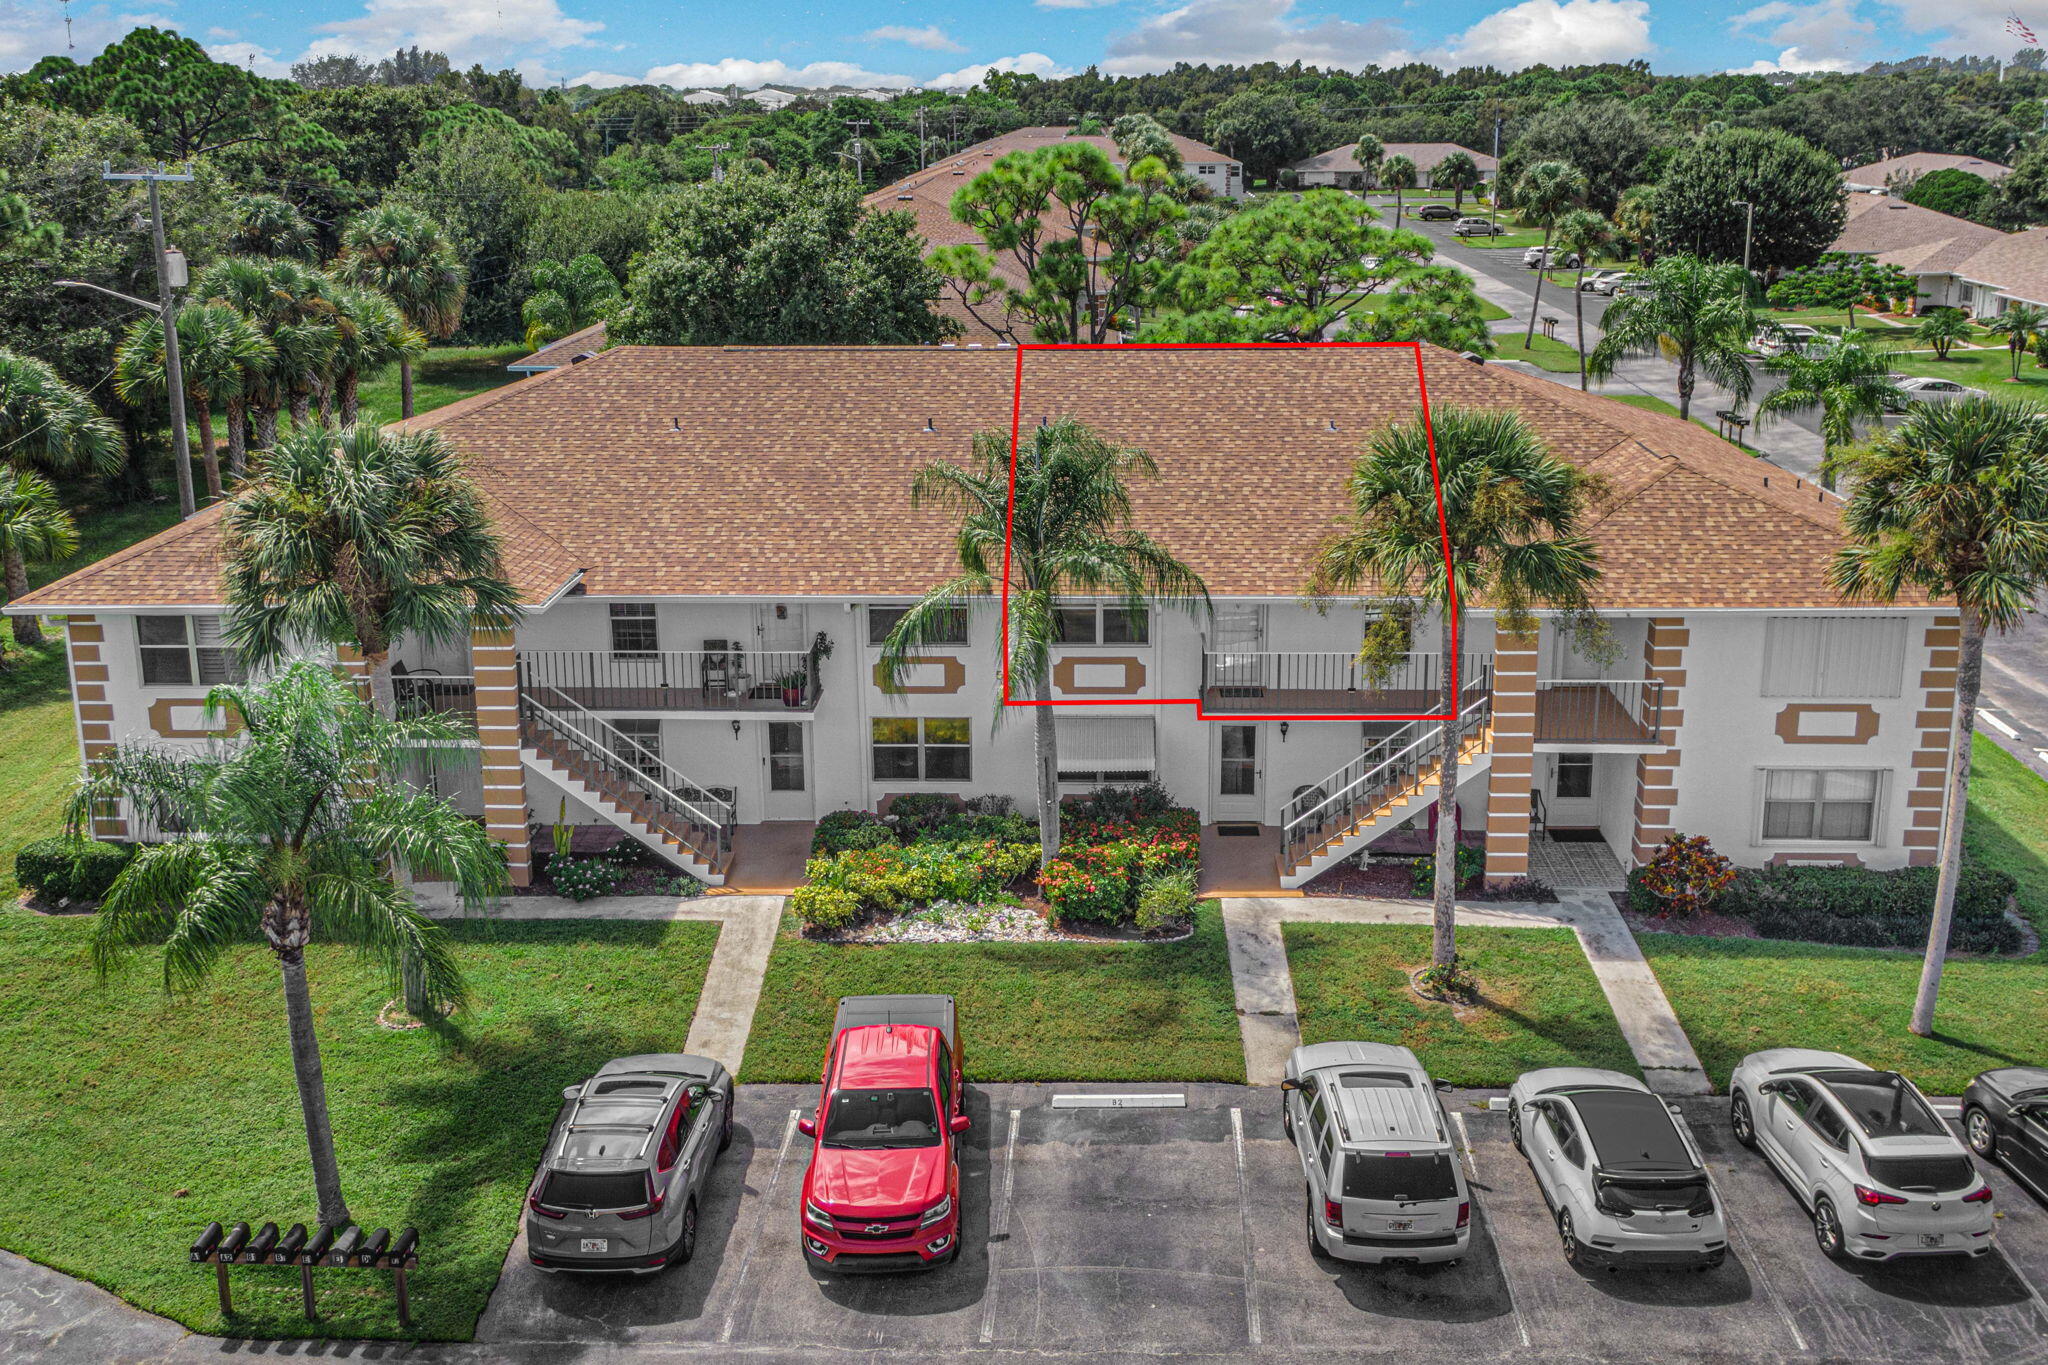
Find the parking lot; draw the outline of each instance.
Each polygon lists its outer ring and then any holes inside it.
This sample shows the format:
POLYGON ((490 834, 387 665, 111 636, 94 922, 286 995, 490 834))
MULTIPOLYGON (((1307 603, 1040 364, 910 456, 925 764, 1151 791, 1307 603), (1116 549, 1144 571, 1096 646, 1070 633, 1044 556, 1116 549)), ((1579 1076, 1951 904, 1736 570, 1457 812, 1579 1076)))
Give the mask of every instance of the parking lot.
POLYGON ((613 1354, 815 1359, 818 1352, 923 1359, 997 1353, 1099 1359, 1181 1355, 1275 1359, 1396 1358, 1760 1361, 2028 1361, 2048 1358, 2048 1211, 1994 1170, 2001 1250, 1979 1261, 1841 1268, 1821 1257, 1795 1199, 1760 1158, 1733 1145, 1722 1100, 1687 1101, 1683 1108, 1719 1184, 1733 1231, 1729 1262, 1708 1274, 1582 1274, 1565 1265, 1537 1185, 1508 1141, 1506 1119, 1473 1093, 1448 1096, 1477 1202, 1473 1254, 1456 1267, 1373 1269, 1313 1258, 1305 1240, 1301 1169, 1279 1126, 1279 1091, 1225 1086, 992 1086, 970 1090, 971 1133, 963 1173, 963 1252, 952 1266, 911 1276, 826 1278, 812 1274, 798 1250, 795 1208, 809 1141, 793 1133, 794 1116, 816 1102, 814 1087, 758 1086, 741 1092, 735 1143, 719 1164, 695 1262, 643 1280, 539 1275, 517 1246, 472 1347, 495 1358, 556 1359, 613 1354), (1185 1108, 1054 1108, 1054 1096, 1137 1092, 1185 1094, 1185 1108))

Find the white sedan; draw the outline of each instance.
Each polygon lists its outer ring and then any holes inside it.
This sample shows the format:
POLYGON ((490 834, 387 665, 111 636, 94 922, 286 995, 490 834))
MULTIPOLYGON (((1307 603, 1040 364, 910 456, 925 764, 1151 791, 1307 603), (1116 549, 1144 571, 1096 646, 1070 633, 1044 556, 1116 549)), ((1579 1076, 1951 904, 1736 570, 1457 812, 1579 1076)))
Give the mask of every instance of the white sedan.
POLYGON ((1764 1153, 1810 1213, 1818 1246, 1830 1259, 1872 1261, 1924 1255, 1982 1256, 1991 1249, 1994 1228, 1993 1195, 1965 1148, 1910 1081, 1897 1073, 1873 1070, 1843 1053, 1786 1047, 1748 1055, 1731 1077, 1731 1124, 1738 1143, 1764 1153))
POLYGON ((1917 402, 1933 404, 1942 404, 1988 396, 1984 390, 1964 385, 1952 380, 1917 376, 1908 376, 1896 380, 1901 397, 1892 401, 1893 411, 1903 411, 1906 405, 1917 402))

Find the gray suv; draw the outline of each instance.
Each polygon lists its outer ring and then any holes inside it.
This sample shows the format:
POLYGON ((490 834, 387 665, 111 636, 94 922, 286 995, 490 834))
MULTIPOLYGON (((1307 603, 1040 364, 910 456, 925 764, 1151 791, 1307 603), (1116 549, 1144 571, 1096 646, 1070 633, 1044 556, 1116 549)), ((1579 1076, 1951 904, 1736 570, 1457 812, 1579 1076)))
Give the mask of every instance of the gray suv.
POLYGON ((716 1060, 688 1054, 650 1054, 612 1060, 583 1084, 569 1088, 527 1198, 526 1230, 530 1263, 543 1271, 654 1273, 669 1264, 690 1261, 695 1249, 700 1205, 713 1163, 732 1139, 734 1080, 716 1060))

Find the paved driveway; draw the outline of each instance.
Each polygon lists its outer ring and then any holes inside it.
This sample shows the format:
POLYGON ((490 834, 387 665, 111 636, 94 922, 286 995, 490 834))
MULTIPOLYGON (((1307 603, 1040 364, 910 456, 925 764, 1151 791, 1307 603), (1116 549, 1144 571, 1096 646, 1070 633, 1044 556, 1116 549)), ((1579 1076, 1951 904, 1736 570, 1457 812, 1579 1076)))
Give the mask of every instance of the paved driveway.
POLYGON ((1733 1146, 1719 1099, 1682 1102, 1720 1183, 1736 1232, 1730 1262, 1708 1275, 1581 1275, 1563 1264, 1541 1195, 1507 1140, 1505 1119, 1473 1095, 1452 1096, 1478 1205, 1473 1255, 1455 1268, 1370 1270, 1313 1258, 1305 1243, 1300 1168, 1278 1125, 1278 1091, 1215 1085, 1164 1087, 984 1086, 971 1091, 963 1256, 951 1267, 917 1276, 829 1279, 810 1273, 796 1247, 796 1202, 806 1140, 790 1136, 791 1111, 812 1101, 806 1087, 751 1087, 740 1098, 738 1138, 719 1169, 697 1262, 650 1280, 616 1282, 540 1276, 515 1255, 466 1358, 535 1360, 743 1357, 771 1361, 843 1357, 923 1360, 1026 1352, 1051 1359, 1201 1358, 1466 1360, 2012 1362, 2048 1359, 2048 1213, 1997 1173, 2002 1251, 1981 1262, 1842 1269, 1821 1258, 1795 1200, 1760 1159, 1733 1146), (1054 1109, 1053 1095, 1139 1090, 1186 1094, 1185 1109, 1054 1109))

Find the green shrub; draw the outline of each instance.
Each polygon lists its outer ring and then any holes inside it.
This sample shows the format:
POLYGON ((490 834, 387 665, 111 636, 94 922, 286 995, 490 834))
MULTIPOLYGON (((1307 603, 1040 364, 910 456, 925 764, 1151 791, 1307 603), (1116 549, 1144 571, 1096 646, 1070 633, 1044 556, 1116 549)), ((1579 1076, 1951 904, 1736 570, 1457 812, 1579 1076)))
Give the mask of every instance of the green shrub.
POLYGON ((806 871, 810 885, 828 887, 852 895, 862 913, 912 908, 938 900, 983 901, 1003 895, 1011 883, 1030 872, 1037 862, 1036 845, 987 843, 923 844, 850 850, 808 861, 806 871))
MULTIPOLYGON (((1939 871, 1931 866, 1887 870, 1803 865, 1783 865, 1740 870, 1716 907, 1722 912, 1748 920, 1762 936, 1851 946, 1912 948, 1925 945, 1930 927, 1939 871)), ((2008 873, 1965 864, 1959 879, 1950 948, 1959 952, 2012 953, 2022 945, 2020 929, 2005 917, 2005 906, 2018 885, 2008 873)), ((1637 907, 1637 876, 1630 875, 1630 905, 1637 907)))
POLYGON ((878 833, 884 842, 894 842, 894 834, 875 812, 861 810, 832 811, 820 819, 815 827, 812 848, 813 855, 828 855, 854 847, 874 847, 879 845, 873 841, 878 833))
POLYGON ((30 842, 16 853, 15 874, 17 882, 45 901, 99 901, 134 855, 134 845, 56 836, 30 842))
POLYGON ((790 900, 790 908, 807 928, 830 930, 844 929, 856 923, 862 914, 861 902, 854 893, 837 887, 813 883, 796 889, 790 900))
POLYGON ((1115 864, 1102 859, 1103 847, 1069 848, 1064 856, 1047 864, 1040 873, 1041 892, 1056 917, 1113 923, 1127 923, 1132 915, 1133 881, 1129 863, 1115 864))
POLYGON ((890 805, 890 819, 894 819, 900 837, 907 842, 916 839, 921 832, 950 818, 960 812, 961 804, 953 797, 938 793, 911 793, 896 797, 890 805))
MULTIPOLYGON (((1460 843, 1456 849, 1454 865, 1457 890, 1463 890, 1484 874, 1486 859, 1484 849, 1460 843)), ((1434 896, 1436 863, 1434 858, 1417 859, 1412 868, 1412 894, 1424 897, 1434 896)))
POLYGON ((1185 921, 1192 916, 1197 899, 1198 874, 1190 868, 1154 873, 1141 880, 1137 891, 1133 921, 1138 928, 1148 931, 1185 921))
POLYGON ((1111 823, 1152 819, 1176 810, 1171 793, 1156 781, 1134 786, 1106 786, 1097 788, 1067 804, 1063 813, 1074 821, 1111 823))
POLYGON ((618 861, 609 857, 554 857, 550 858, 546 868, 548 879, 556 892, 579 903, 615 891, 626 873, 618 861))
POLYGON ((1009 813, 990 814, 956 813, 921 830, 913 836, 918 842, 968 842, 1035 843, 1038 839, 1037 821, 1009 813))

